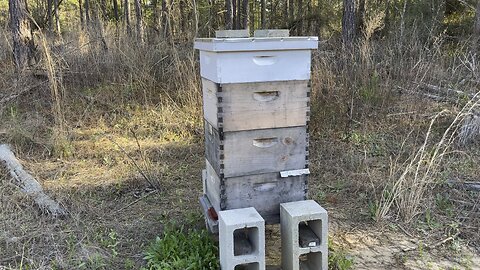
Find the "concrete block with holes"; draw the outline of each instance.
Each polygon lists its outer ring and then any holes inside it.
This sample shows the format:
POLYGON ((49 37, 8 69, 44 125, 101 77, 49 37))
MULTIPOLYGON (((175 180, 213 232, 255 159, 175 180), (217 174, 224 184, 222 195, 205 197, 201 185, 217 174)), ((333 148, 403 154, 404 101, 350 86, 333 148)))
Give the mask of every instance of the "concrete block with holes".
POLYGON ((222 270, 235 270, 239 269, 256 270, 265 270, 265 221, 253 207, 237 209, 218 212, 219 222, 220 264, 222 270))
POLYGON ((282 245, 282 270, 297 270, 301 269, 318 270, 328 270, 328 215, 326 210, 313 200, 292 202, 280 204, 281 235, 282 245))

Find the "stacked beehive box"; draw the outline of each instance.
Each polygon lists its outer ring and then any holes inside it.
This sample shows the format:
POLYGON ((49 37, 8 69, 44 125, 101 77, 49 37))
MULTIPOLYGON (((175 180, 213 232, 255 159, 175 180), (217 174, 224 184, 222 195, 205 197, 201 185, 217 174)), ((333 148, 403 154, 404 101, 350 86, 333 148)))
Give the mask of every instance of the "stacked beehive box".
POLYGON ((205 128, 206 165, 203 177, 205 194, 201 199, 210 228, 215 231, 217 212, 224 210, 253 207, 260 213, 267 223, 279 223, 280 203, 305 200, 307 193, 308 157, 308 138, 311 50, 318 47, 318 37, 288 37, 288 31, 267 31, 263 30, 250 39, 247 32, 235 32, 243 37, 226 37, 233 32, 223 32, 211 39, 198 39, 195 43, 195 48, 200 50, 200 60, 202 81, 205 128))

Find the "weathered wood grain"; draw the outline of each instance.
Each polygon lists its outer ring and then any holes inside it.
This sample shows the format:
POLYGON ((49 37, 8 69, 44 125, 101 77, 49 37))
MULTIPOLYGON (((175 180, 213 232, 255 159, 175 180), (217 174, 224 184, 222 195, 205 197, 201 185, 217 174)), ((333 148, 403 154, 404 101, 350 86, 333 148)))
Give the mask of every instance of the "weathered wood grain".
POLYGON ((217 212, 223 210, 227 210, 223 208, 225 207, 221 207, 221 187, 223 183, 222 179, 216 174, 214 169, 208 161, 207 159, 206 162, 206 179, 205 183, 206 189, 205 195, 206 194, 210 202, 217 212))
POLYGON ((212 126, 218 129, 218 106, 219 106, 217 94, 218 94, 218 84, 206 79, 202 79, 203 104, 203 111, 205 120, 209 122, 212 126))
POLYGON ((309 80, 293 81, 271 82, 231 84, 216 84, 206 79, 202 79, 204 110, 204 118, 217 129, 223 127, 224 131, 233 131, 287 127, 301 126, 305 126, 307 122, 307 112, 309 112, 309 80))
POLYGON ((68 212, 59 203, 52 199, 44 192, 43 188, 37 180, 32 175, 25 171, 23 167, 10 149, 9 145, 0 144, 0 164, 4 165, 8 171, 11 177, 15 180, 15 184, 25 193, 32 198, 35 203, 40 209, 42 211, 55 217, 64 217, 68 215, 68 212))
POLYGON ((224 140, 224 136, 220 137, 220 132, 216 129, 208 122, 204 120, 205 142, 205 152, 206 158, 210 163, 214 170, 220 175, 223 165, 224 140))
POLYGON ((206 156, 212 166, 218 174, 227 177, 231 177, 299 169, 305 168, 307 164, 306 156, 308 155, 308 140, 306 126, 285 128, 255 130, 231 132, 220 132, 206 122, 205 125, 205 136, 206 156))
POLYGON ((245 176, 226 178, 219 177, 207 160, 207 177, 206 186, 207 196, 217 212, 224 210, 235 209, 249 207, 254 207, 266 221, 268 223, 279 223, 280 203, 303 200, 307 198, 307 175, 288 177, 282 178, 279 173, 271 173, 245 176))

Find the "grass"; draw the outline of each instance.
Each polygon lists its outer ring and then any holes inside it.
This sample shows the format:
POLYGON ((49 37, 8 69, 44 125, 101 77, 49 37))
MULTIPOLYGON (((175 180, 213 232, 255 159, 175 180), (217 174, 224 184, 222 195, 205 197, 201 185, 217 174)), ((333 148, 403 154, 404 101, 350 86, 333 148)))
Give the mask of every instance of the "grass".
POLYGON ((376 215, 377 220, 383 219, 391 210, 392 206, 396 205, 399 216, 406 222, 410 222, 419 214, 425 211, 427 215, 430 209, 421 207, 428 189, 432 188, 440 182, 437 181, 443 160, 450 150, 456 138, 457 130, 460 129, 462 123, 478 105, 479 100, 475 97, 465 104, 465 105, 453 118, 450 125, 445 130, 443 134, 437 138, 432 139, 432 128, 437 120, 445 112, 443 111, 435 116, 431 121, 423 142, 407 161, 402 164, 396 163, 398 159, 392 163, 391 176, 395 178, 392 182, 383 189, 381 199, 377 202, 376 215))
POLYGON ((158 237, 146 252, 145 259, 147 263, 147 269, 152 270, 207 270, 219 268, 218 253, 218 248, 212 239, 211 235, 205 230, 191 229, 186 229, 182 226, 178 226, 169 224, 164 230, 162 237, 158 237))

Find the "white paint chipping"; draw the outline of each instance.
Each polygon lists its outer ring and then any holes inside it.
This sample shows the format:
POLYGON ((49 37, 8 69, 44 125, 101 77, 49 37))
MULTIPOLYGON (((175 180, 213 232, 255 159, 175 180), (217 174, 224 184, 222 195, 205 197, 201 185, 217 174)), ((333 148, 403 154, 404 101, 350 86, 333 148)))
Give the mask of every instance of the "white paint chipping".
POLYGON ((24 170, 22 166, 13 153, 8 145, 2 144, 0 146, 0 159, 16 182, 17 186, 19 186, 23 192, 31 196, 40 209, 50 214, 55 217, 64 216, 66 215, 66 211, 55 201, 45 194, 42 187, 35 178, 24 170))

